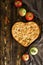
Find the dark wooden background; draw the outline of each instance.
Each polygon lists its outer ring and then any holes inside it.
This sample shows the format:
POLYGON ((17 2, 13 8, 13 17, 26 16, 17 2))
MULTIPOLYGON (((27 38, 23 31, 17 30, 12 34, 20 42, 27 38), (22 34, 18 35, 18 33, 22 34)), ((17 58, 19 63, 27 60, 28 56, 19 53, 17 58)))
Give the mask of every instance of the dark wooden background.
MULTIPOLYGON (((39 21, 39 19, 38 19, 38 22, 37 22, 39 25, 41 30, 41 34, 38 39, 35 42, 33 42, 33 44, 26 48, 25 48, 20 45, 19 45, 17 41, 13 39, 12 34, 11 34, 11 28, 12 28, 12 26, 17 20, 22 20, 22 21, 25 21, 24 18, 22 19, 22 18, 20 18, 18 19, 18 17, 17 17, 17 11, 18 11, 14 5, 14 0, 2 0, 0 1, 0 65, 43 65, 43 31, 42 31, 42 24, 41 21, 39 21), (30 54, 29 51, 31 47, 33 47, 33 46, 37 47, 39 49, 39 52, 37 56, 32 56, 32 55, 30 55, 30 60, 28 62, 23 62, 21 58, 24 53, 27 53, 30 54), (42 50, 42 51, 41 50, 42 50)), ((36 16, 36 13, 34 13, 36 17, 35 19, 37 21, 37 16, 36 16)), ((28 8, 27 5, 26 6, 22 6, 25 7, 28 10, 28 8)), ((23 0, 23 2, 25 1, 23 0)), ((37 11, 37 8, 36 8, 37 11)), ((27 4, 29 4, 27 3, 27 4)), ((33 12, 33 10, 32 11, 33 12)), ((25 2, 26 3, 26 2, 25 2)))

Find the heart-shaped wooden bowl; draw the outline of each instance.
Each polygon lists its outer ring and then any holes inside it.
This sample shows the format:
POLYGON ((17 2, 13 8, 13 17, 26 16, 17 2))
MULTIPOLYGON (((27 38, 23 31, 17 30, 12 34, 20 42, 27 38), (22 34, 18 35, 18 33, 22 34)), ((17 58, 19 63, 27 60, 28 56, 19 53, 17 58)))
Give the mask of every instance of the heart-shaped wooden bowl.
POLYGON ((30 22, 25 23, 23 22, 16 22, 12 27, 12 35, 15 40, 20 44, 25 47, 28 47, 31 43, 32 45, 32 41, 33 42, 38 38, 40 33, 40 29, 38 24, 32 21, 30 22))

